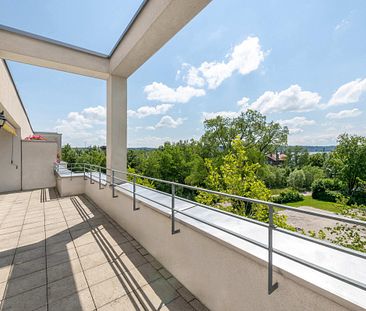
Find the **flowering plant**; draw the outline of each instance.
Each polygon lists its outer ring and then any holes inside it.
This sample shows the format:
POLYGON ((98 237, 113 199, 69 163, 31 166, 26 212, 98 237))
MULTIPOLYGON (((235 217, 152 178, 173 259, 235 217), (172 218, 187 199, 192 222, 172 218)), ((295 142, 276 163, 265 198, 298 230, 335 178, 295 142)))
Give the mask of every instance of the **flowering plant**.
POLYGON ((41 140, 45 141, 46 139, 46 138, 40 135, 31 135, 27 137, 24 139, 29 141, 32 140, 41 140))

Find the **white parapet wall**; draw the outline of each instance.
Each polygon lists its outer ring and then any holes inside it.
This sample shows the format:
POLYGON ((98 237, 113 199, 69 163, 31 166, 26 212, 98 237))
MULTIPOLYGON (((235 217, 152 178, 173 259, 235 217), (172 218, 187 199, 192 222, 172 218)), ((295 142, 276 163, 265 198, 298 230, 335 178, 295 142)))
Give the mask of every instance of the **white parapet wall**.
POLYGON ((55 187, 56 183, 56 179, 53 170, 55 162, 57 158, 58 147, 56 142, 40 141, 22 141, 22 189, 25 190, 36 189, 50 187, 55 187))
MULTIPOLYGON (((289 268, 275 267, 274 278, 279 284, 279 288, 269 296, 267 292, 267 254, 265 250, 256 250, 246 242, 241 241, 237 242, 227 237, 226 233, 210 229, 205 225, 182 215, 177 215, 176 227, 180 229, 179 233, 171 235, 171 225, 170 210, 148 200, 143 196, 169 206, 171 199, 170 195, 157 194, 145 189, 139 188, 137 204, 139 210, 133 211, 133 197, 130 191, 132 186, 127 183, 116 188, 116 193, 118 197, 112 198, 112 189, 103 182, 101 190, 97 175, 92 185, 90 179, 84 180, 83 176, 77 177, 59 177, 57 184, 60 193, 66 195, 72 195, 72 188, 79 194, 84 190, 86 195, 125 229, 156 258, 185 286, 211 310, 249 310, 253 311, 276 310, 285 310, 294 311, 299 310, 318 311, 365 310, 366 304, 366 293, 362 290, 349 288, 320 273, 316 274, 310 271, 308 279, 300 277, 289 268), (334 291, 326 284, 334 282, 334 291), (313 277, 318 281, 312 283, 313 277)), ((195 205, 177 199, 177 210, 195 210, 195 205)), ((202 215, 204 219, 210 219, 210 213, 202 215)), ((365 274, 361 265, 360 274, 365 274)), ((251 226, 247 227, 253 231, 251 226)))

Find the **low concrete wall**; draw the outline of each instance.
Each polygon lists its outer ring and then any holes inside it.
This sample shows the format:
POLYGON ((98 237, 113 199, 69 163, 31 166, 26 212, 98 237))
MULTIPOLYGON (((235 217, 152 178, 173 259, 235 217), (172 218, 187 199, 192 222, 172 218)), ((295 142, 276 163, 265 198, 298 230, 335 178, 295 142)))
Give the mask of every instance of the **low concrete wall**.
POLYGON ((56 179, 56 185, 59 195, 63 197, 64 196, 69 196, 81 194, 85 193, 85 183, 84 178, 83 176, 65 177, 59 177, 59 175, 56 179))
POLYGON ((25 190, 36 189, 50 187, 55 187, 56 183, 56 179, 53 171, 54 163, 57 157, 57 142, 37 141, 22 141, 22 189, 25 190))
POLYGON ((361 310, 350 303, 301 280, 282 272, 274 274, 274 279, 278 281, 281 286, 271 295, 267 295, 267 267, 265 262, 243 252, 239 252, 229 245, 212 236, 206 234, 190 225, 179 223, 180 233, 175 235, 171 235, 171 221, 167 215, 143 203, 139 203, 140 211, 132 211, 132 199, 130 194, 118 192, 118 198, 112 198, 110 186, 99 191, 97 183, 92 184, 85 180, 85 193, 101 208, 125 229, 168 269, 173 275, 208 307, 212 310, 249 310, 253 311, 274 310, 306 310, 311 311, 330 310, 334 311, 347 310, 361 310))

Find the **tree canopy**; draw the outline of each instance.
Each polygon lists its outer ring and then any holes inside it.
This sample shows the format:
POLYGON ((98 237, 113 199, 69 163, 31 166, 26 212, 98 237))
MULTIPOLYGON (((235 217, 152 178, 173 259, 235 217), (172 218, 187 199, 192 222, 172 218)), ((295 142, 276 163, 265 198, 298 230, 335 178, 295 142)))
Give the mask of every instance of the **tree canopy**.
POLYGON ((242 112, 241 115, 235 118, 227 118, 219 116, 213 119, 205 120, 204 122, 205 132, 201 139, 202 144, 209 149, 215 154, 218 150, 227 151, 231 149, 231 142, 237 137, 242 141, 247 150, 254 148, 262 154, 271 153, 275 151, 281 146, 287 145, 288 129, 286 126, 282 127, 279 123, 273 122, 267 122, 266 117, 259 112, 254 110, 247 110, 246 112, 242 112))

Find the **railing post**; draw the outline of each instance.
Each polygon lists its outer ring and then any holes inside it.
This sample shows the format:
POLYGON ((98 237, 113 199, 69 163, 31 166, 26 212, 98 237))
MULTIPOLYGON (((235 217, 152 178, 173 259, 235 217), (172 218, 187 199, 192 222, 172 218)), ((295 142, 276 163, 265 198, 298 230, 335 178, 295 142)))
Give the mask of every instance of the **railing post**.
MULTIPOLYGON (((93 177, 92 174, 92 169, 90 169, 90 174, 89 173, 90 180, 90 184, 94 184, 92 177, 93 177)), ((90 168, 90 164, 89 167, 90 168)))
POLYGON ((71 163, 70 172, 71 170, 71 181, 72 179, 72 173, 73 173, 72 169, 73 167, 73 163, 71 163))
POLYGON ((171 207, 171 233, 174 234, 179 233, 180 231, 180 229, 175 229, 175 185, 173 184, 171 184, 171 194, 172 198, 171 207))
POLYGON ((140 209, 139 207, 136 207, 136 176, 133 176, 133 211, 136 211, 140 209))
POLYGON ((112 197, 115 198, 119 196, 115 195, 115 176, 114 178, 115 173, 113 169, 112 170, 112 197))
POLYGON ((268 236, 268 293, 269 295, 273 293, 278 287, 278 283, 277 281, 274 285, 273 282, 273 230, 274 226, 273 219, 273 206, 269 204, 269 215, 268 236))
POLYGON ((88 179, 86 177, 85 163, 83 164, 83 168, 84 180, 88 179))
POLYGON ((101 167, 99 167, 99 189, 103 189, 101 183, 101 167))

